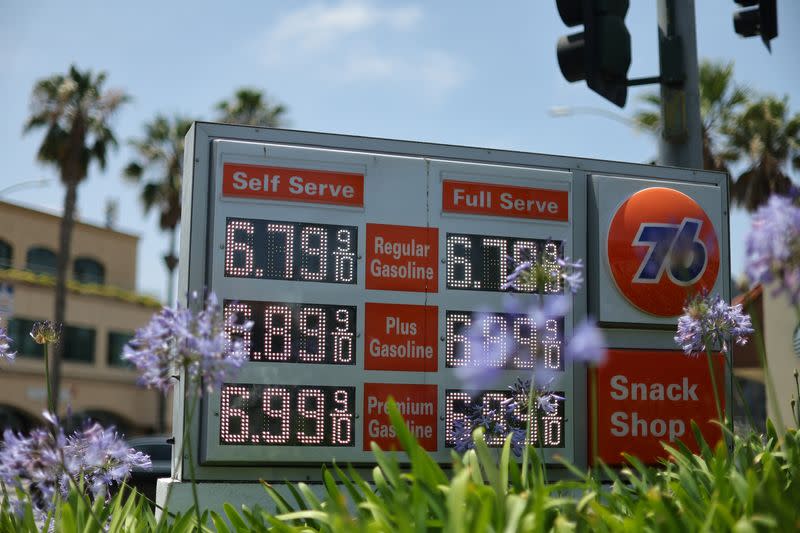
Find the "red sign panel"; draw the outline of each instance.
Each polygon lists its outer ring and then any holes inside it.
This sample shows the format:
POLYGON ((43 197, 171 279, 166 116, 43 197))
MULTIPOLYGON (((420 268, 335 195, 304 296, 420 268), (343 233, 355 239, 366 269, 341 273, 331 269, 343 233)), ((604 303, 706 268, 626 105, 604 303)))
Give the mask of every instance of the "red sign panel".
POLYGON ((409 429, 426 451, 437 451, 437 420, 438 406, 437 385, 364 383, 364 450, 369 452, 371 440, 375 442, 384 450, 397 449, 401 448, 394 428, 391 424, 386 405, 389 396, 393 397, 409 429))
POLYGON ((442 211, 493 216, 499 216, 562 221, 569 221, 568 191, 533 188, 496 184, 443 180, 442 211))
POLYGON ((438 368, 438 306, 365 303, 365 356, 364 369, 372 370, 436 372, 438 368))
POLYGON ((282 200, 360 207, 364 206, 364 178, 363 174, 328 171, 226 163, 223 167, 223 179, 222 188, 223 196, 257 199, 282 200))
POLYGON ((673 189, 655 187, 639 191, 623 202, 612 218, 608 233, 607 255, 609 267, 616 285, 625 298, 640 310, 658 316, 669 317, 679 315, 686 300, 698 292, 711 290, 718 275, 720 259, 719 246, 712 223, 701 206, 688 196, 673 189))
POLYGON ((366 256, 367 260, 366 289, 372 289, 423 292, 438 292, 438 228, 376 224, 367 223, 366 228, 366 256))
MULTIPOLYGON (((705 439, 713 446, 721 437, 721 428, 712 421, 718 419, 710 374, 705 356, 689 357, 678 351, 638 350, 613 350, 608 351, 608 359, 602 367, 593 370, 597 385, 596 410, 597 447, 595 456, 608 464, 623 463, 622 452, 636 456, 647 464, 667 456, 660 443, 665 442, 674 446, 678 439, 694 451, 699 450, 691 430, 692 419, 698 424, 705 439)), ((715 379, 723 413, 725 404, 724 359, 720 353, 714 356, 715 379)))

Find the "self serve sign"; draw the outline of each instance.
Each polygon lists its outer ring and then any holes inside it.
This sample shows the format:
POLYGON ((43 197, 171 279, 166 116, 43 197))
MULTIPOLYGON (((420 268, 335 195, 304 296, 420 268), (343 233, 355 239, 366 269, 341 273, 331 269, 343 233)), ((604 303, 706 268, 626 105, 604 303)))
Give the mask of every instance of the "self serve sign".
POLYGON ((719 274, 720 252, 714 227, 707 214, 697 202, 682 192, 665 187, 652 187, 635 192, 619 206, 613 216, 609 227, 607 243, 608 266, 618 290, 633 305, 641 311, 661 317, 672 317, 680 314, 687 298, 699 292, 711 290, 719 274))

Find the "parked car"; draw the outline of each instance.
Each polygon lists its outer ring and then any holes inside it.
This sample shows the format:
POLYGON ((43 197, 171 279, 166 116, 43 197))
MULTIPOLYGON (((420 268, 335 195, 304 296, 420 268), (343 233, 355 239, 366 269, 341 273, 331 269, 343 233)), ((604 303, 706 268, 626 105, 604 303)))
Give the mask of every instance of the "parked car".
POLYGON ((127 483, 155 502, 156 484, 157 479, 171 476, 171 460, 172 450, 171 437, 166 435, 153 435, 128 439, 128 445, 134 449, 150 456, 152 464, 151 468, 134 468, 127 483))

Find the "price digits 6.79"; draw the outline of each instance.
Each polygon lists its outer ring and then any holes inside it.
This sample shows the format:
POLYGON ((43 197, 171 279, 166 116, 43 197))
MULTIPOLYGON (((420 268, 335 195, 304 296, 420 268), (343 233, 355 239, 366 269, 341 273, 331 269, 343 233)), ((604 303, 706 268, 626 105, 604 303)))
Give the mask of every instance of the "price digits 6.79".
POLYGON ((226 218, 224 276, 230 277, 356 284, 357 280, 357 227, 332 225, 235 218, 226 218))
MULTIPOLYGON (((508 276, 516 266, 527 261, 540 264, 549 271, 561 271, 557 261, 564 254, 562 241, 448 233, 446 243, 447 289, 490 291, 502 291, 508 276)), ((534 282, 519 281, 515 285, 515 290, 519 292, 549 294, 561 293, 562 289, 560 276, 554 276, 541 287, 537 288, 534 282)))
POLYGON ((224 384, 220 394, 220 445, 340 446, 355 446, 354 420, 355 387, 240 384, 224 384))

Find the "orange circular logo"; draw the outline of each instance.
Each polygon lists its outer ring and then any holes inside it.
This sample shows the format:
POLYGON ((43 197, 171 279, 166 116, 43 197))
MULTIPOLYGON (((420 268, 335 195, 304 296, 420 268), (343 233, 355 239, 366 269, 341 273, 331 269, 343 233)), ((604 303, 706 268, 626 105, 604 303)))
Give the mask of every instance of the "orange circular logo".
POLYGON ((655 187, 638 191, 620 205, 613 217, 608 231, 607 256, 611 273, 620 292, 638 309, 654 315, 666 317, 679 315, 687 298, 703 290, 710 291, 716 280, 719 270, 720 256, 718 243, 712 223, 700 205, 687 195, 669 188, 655 187))

